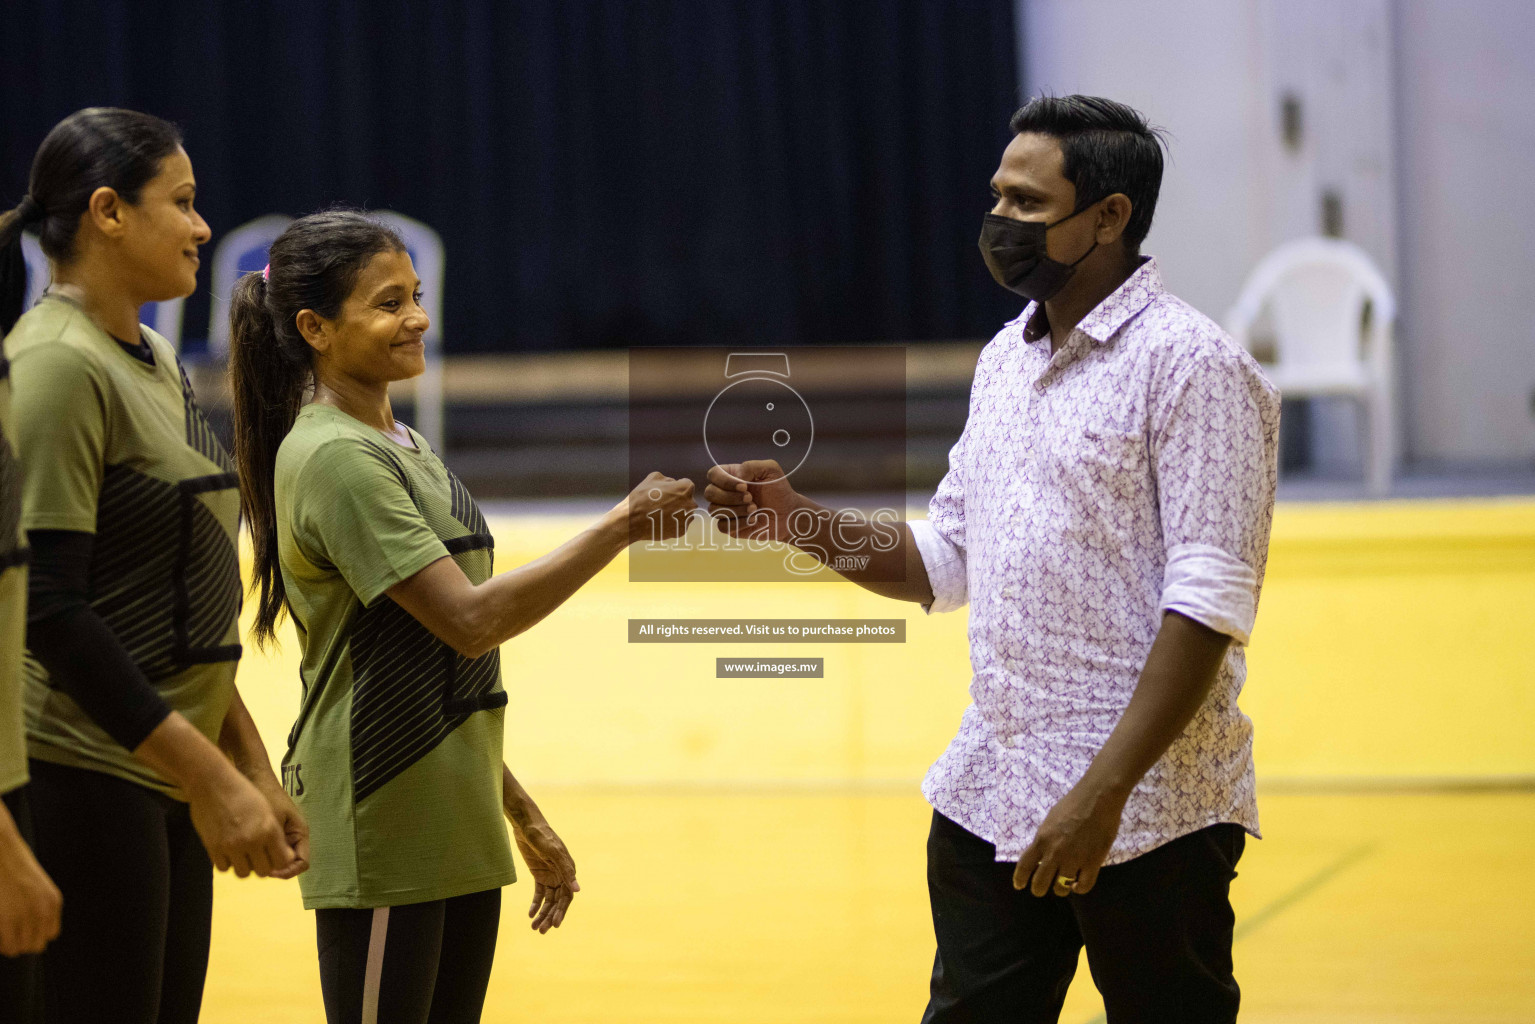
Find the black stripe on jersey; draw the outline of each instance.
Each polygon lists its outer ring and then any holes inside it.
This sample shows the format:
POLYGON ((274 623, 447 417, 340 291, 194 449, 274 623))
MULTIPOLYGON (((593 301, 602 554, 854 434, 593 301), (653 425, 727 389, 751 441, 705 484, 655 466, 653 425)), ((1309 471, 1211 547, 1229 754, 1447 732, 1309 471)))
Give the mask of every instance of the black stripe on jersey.
POLYGON ((189 664, 236 660, 240 655, 240 645, 218 645, 238 613, 241 594, 236 549, 222 527, 197 494, 238 486, 234 474, 221 474, 174 483, 159 480, 122 465, 106 466, 98 502, 97 525, 90 571, 90 603, 151 682, 174 674, 189 664))
POLYGON ((100 615, 150 681, 174 674, 175 598, 172 582, 176 568, 182 511, 178 487, 121 465, 106 466, 98 499, 97 524, 90 569, 91 607, 100 615))
MULTIPOLYGON (((446 683, 444 703, 449 713, 471 713, 505 706, 509 700, 504 690, 493 690, 499 680, 499 651, 494 651, 474 661, 458 658, 446 683)), ((474 532, 444 541, 445 548, 453 555, 481 550, 494 551, 494 539, 480 510, 461 481, 444 466, 450 483, 451 493, 451 513, 454 519, 474 532)))
POLYGON ((506 691, 493 689, 500 679, 499 648, 477 659, 470 660, 455 655, 454 669, 447 681, 444 708, 448 714, 465 714, 502 707, 509 703, 506 691))
POLYGON ((229 623, 238 618, 242 601, 237 550, 222 526, 197 496, 210 491, 238 489, 238 475, 227 473, 182 480, 178 486, 182 506, 180 547, 176 576, 176 656, 183 665, 236 660, 241 656, 241 644, 219 644, 228 632, 229 623))
POLYGON ((178 359, 177 366, 180 373, 185 414, 186 443, 210 461, 231 472, 235 469, 234 463, 196 402, 188 375, 178 359))
POLYGON ((474 534, 488 534, 488 526, 477 504, 459 478, 450 470, 444 467, 449 480, 451 492, 451 515, 474 534))
POLYGON ((479 533, 477 534, 469 534, 443 541, 445 547, 449 554, 456 554, 478 550, 494 550, 494 538, 488 533, 479 533))
MULTIPOLYGON (((499 648, 476 659, 463 658, 390 599, 358 611, 350 641, 353 678, 351 728, 354 801, 361 802, 426 755, 473 713, 505 706, 509 698, 500 685, 499 648)), ((471 533, 442 541, 450 556, 495 548, 483 514, 459 479, 444 467, 450 484, 450 515, 471 533)), ((430 524, 434 520, 422 506, 397 453, 384 442, 363 441, 369 455, 390 469, 430 524)), ((446 523, 434 523, 433 529, 445 529, 446 523)))
POLYGON ((350 642, 353 677, 351 720, 351 747, 354 800, 359 803, 430 752, 475 711, 506 704, 505 692, 489 693, 499 680, 499 649, 473 660, 463 658, 392 600, 383 600, 357 613, 350 642), (466 701, 444 700, 444 689, 452 696, 456 679, 473 688, 466 701))
POLYGON ((29 564, 31 560, 31 549, 27 547, 18 547, 7 553, 0 555, 0 573, 15 567, 29 564))

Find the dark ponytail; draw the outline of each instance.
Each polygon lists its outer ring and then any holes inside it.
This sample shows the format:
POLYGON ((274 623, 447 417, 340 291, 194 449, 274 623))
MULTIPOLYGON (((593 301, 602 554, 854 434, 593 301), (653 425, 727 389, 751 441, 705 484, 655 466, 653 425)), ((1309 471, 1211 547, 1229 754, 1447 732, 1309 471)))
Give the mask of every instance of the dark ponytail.
POLYGON ((9 332, 21 315, 26 292, 27 274, 22 246, 22 232, 27 228, 43 219, 42 209, 28 194, 17 208, 0 215, 0 338, 9 332))
POLYGON ((234 405, 235 454, 241 480, 241 507, 252 536, 254 559, 253 591, 260 589, 254 635, 259 647, 271 640, 287 601, 277 549, 277 523, 274 488, 277 452, 312 388, 312 350, 296 327, 296 315, 307 308, 328 320, 337 318, 362 269, 380 252, 405 250, 401 239, 389 228, 354 210, 330 210, 295 220, 271 246, 267 273, 245 274, 232 295, 229 372, 234 405))
POLYGON ((142 187, 158 174, 161 162, 181 145, 181 135, 174 125, 149 114, 118 108, 96 107, 79 110, 56 125, 42 142, 32 163, 27 194, 15 209, 0 215, 0 336, 9 331, 21 314, 26 291, 26 270, 20 242, 23 230, 36 224, 43 252, 55 263, 66 263, 72 258, 81 215, 86 212, 91 195, 102 186, 112 188, 126 204, 137 204, 142 187))

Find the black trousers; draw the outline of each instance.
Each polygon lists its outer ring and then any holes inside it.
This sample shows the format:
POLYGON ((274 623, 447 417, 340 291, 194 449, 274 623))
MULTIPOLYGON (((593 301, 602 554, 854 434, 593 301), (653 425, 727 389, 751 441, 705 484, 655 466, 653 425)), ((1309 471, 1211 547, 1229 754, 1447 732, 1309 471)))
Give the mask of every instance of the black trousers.
MULTIPOLYGON (((0 956, 0 1021, 9 1024, 37 1024, 41 1019, 41 956, 34 954, 12 957, 0 956)), ((29 846, 35 844, 26 785, 4 794, 3 799, 4 805, 11 816, 21 837, 29 846)))
POLYGON ((321 984, 328 1024, 477 1024, 480 1020, 490 976, 499 925, 501 890, 497 888, 444 900, 376 909, 323 909, 316 911, 321 984))
POLYGON ((1031 1024, 1057 1021, 1084 944, 1093 980, 1103 997, 1110 1024, 1174 1021, 1183 1024, 1228 1024, 1236 1019, 1240 999, 1231 959, 1234 918, 1227 893, 1245 843, 1245 831, 1236 824, 1218 824, 1170 842, 1132 861, 1102 869, 1093 891, 1085 895, 1037 897, 1012 888, 1013 863, 995 861, 995 847, 935 811, 928 843, 928 878, 937 947, 925 1024, 1031 1024))
POLYGON ((149 789, 99 772, 66 767, 33 759, 30 797, 38 859, 64 896, 61 932, 43 954, 44 1019, 50 1024, 109 1021, 115 1024, 196 1024, 207 967, 212 907, 212 866, 193 825, 187 805, 149 789))

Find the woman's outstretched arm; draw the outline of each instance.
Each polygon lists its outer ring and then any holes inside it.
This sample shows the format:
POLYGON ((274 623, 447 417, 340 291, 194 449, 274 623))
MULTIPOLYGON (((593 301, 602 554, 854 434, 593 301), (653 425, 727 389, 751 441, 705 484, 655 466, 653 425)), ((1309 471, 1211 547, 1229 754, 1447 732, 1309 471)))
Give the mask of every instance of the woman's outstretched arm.
POLYGON ((673 538, 686 529, 687 517, 696 507, 691 480, 672 480, 654 472, 626 499, 583 532, 542 557, 476 585, 471 582, 451 556, 441 558, 386 591, 387 595, 462 656, 475 659, 541 621, 596 575, 635 539, 648 534, 659 520, 664 526, 663 540, 673 538))

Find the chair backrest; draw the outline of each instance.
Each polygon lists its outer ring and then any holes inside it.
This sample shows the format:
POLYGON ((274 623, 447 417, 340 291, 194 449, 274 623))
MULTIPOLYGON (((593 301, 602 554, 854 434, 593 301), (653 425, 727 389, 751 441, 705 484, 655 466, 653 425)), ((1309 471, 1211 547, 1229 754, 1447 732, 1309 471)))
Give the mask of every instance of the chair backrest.
POLYGON ((49 262, 42 250, 38 238, 33 234, 23 232, 21 241, 27 275, 23 311, 31 308, 46 289, 51 279, 51 270, 49 262))
POLYGON ((268 261, 268 251, 272 243, 286 228, 291 221, 287 215, 271 214, 249 221, 225 235, 215 248, 211 280, 211 309, 208 342, 208 356, 213 359, 225 359, 229 355, 230 303, 233 290, 239 278, 247 273, 262 270, 268 261))
POLYGON ((147 303, 140 308, 139 316, 140 322, 165 337, 177 352, 181 349, 183 319, 184 297, 156 303, 147 303))
POLYGON ((423 338, 426 369, 415 385, 416 427, 441 457, 445 444, 444 403, 442 379, 442 297, 444 281, 445 253, 441 236, 428 225, 395 211, 383 210, 371 214, 400 234, 423 286, 423 306, 432 324, 423 338))
MULTIPOLYGON (((424 307, 432 323, 424 338, 426 370, 416 387, 417 429, 440 454, 444 443, 441 347, 441 305, 445 257, 441 236, 427 225, 397 212, 385 210, 370 214, 396 231, 404 242, 422 282, 424 307)), ((229 348, 229 310, 233 289, 241 275, 260 270, 267 264, 270 246, 292 221, 286 215, 274 214, 255 219, 229 232, 216 246, 212 274, 212 294, 208 354, 211 359, 227 359, 229 348)))
POLYGON ((1266 307, 1273 320, 1276 364, 1324 372, 1331 370, 1357 372, 1363 362, 1369 369, 1383 368, 1389 356, 1387 346, 1396 313, 1395 299, 1385 278, 1362 249, 1347 241, 1321 237, 1300 239, 1281 245, 1264 257, 1251 273, 1227 318, 1227 329, 1238 343, 1250 348, 1252 327, 1266 307), (1361 354, 1361 331, 1366 303, 1370 306, 1369 331, 1361 354))
MULTIPOLYGON (((147 303, 140 308, 139 316, 140 322, 164 336, 176 350, 180 350, 182 330, 182 317, 185 299, 178 298, 164 302, 147 303)), ((27 273, 27 282, 23 310, 30 309, 40 297, 51 281, 51 268, 37 238, 28 232, 22 235, 22 247, 27 273)))

